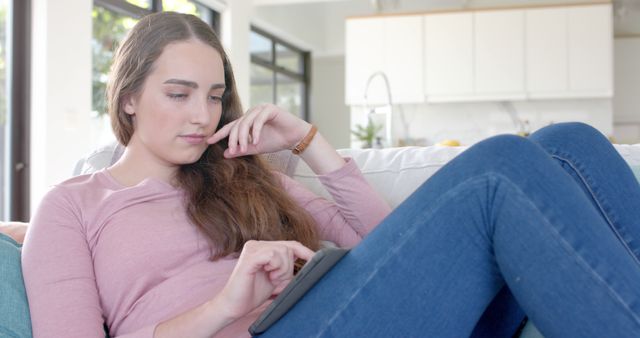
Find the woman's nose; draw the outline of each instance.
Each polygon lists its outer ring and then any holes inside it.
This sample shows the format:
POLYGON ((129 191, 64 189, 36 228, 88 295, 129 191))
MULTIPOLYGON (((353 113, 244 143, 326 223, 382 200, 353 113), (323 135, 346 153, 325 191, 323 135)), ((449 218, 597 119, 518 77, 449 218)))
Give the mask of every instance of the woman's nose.
POLYGON ((192 109, 191 118, 191 122, 195 124, 208 125, 211 121, 211 114, 209 110, 207 99, 203 100, 198 100, 194 105, 192 109))

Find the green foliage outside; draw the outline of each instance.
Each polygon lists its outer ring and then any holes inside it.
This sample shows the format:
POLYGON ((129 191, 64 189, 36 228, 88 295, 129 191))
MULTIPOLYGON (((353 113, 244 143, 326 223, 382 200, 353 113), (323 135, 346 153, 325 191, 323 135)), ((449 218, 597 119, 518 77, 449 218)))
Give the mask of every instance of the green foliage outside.
POLYGON ((126 0, 126 2, 130 3, 139 7, 145 8, 146 9, 150 9, 151 5, 151 0, 126 0))
POLYGON ((92 53, 93 58, 92 87, 92 110, 99 115, 107 113, 105 95, 108 76, 115 50, 126 34, 135 24, 137 20, 133 18, 115 13, 102 7, 95 6, 92 13, 93 23, 93 30, 92 53))
POLYGON ((164 11, 172 11, 182 13, 197 15, 197 16, 201 15, 195 3, 187 0, 164 0, 162 6, 164 11))

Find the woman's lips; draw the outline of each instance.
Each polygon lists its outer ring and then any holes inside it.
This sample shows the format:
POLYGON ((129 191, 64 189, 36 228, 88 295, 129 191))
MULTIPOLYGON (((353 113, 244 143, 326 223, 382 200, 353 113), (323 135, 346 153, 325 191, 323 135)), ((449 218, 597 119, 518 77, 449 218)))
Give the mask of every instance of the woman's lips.
POLYGON ((180 138, 181 138, 186 142, 194 145, 203 143, 205 139, 205 137, 204 135, 200 135, 192 134, 190 135, 181 135, 180 138))

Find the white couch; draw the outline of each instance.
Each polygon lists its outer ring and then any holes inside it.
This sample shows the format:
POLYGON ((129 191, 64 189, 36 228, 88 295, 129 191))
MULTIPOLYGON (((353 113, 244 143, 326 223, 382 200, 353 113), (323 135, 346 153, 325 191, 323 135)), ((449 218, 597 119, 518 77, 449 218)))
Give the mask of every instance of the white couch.
MULTIPOLYGON (((368 182, 382 195, 393 209, 406 198, 423 182, 449 161, 466 149, 466 147, 454 147, 433 146, 429 147, 413 147, 378 149, 341 149, 337 151, 343 156, 354 158, 368 182)), ((329 195, 307 165, 296 156, 292 155, 288 150, 276 153, 264 155, 264 157, 272 166, 297 180, 316 193, 330 199, 329 195)), ((99 149, 77 163, 74 171, 76 175, 95 171, 115 162, 122 152, 122 148, 114 144, 99 149)), ((630 165, 636 177, 640 179, 640 144, 636 145, 615 145, 616 149, 630 165)), ((542 336, 529 321, 525 327, 520 338, 537 338, 542 336)))
MULTIPOLYGON (((410 195, 417 187, 449 161, 468 148, 466 147, 429 146, 431 147, 412 147, 377 149, 341 149, 337 151, 343 156, 353 158, 356 162, 367 180, 386 200, 393 209, 410 195)), ((287 151, 278 153, 266 155, 266 160, 281 171, 297 180, 316 193, 329 198, 329 195, 306 164, 297 157, 287 151)), ((631 167, 636 176, 640 181, 640 144, 635 145, 613 145, 631 167)))

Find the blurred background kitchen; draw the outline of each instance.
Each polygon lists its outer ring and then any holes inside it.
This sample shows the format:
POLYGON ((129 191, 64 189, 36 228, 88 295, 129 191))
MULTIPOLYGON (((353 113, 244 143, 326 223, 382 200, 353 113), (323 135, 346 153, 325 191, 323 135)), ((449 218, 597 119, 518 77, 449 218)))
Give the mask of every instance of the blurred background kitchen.
POLYGON ((581 121, 591 124, 617 143, 639 143, 640 135, 640 0, 196 0, 0 0, 0 133, 1 185, 0 210, 3 220, 26 220, 50 185, 69 177, 77 160, 95 148, 114 141, 105 112, 104 90, 114 48, 140 16, 156 11, 169 10, 191 13, 210 23, 219 34, 231 58, 245 108, 261 102, 273 102, 316 124, 335 148, 358 147, 426 146, 435 144, 470 145, 486 137, 500 133, 529 134, 542 126, 563 121, 581 121))

